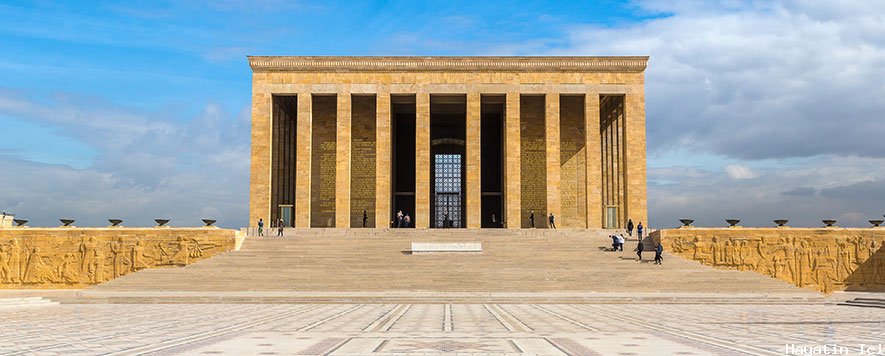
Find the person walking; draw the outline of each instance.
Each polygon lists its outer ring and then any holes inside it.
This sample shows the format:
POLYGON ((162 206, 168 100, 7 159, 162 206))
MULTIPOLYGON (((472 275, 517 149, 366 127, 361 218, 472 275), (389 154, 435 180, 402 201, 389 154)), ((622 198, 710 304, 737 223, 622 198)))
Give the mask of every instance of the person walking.
POLYGON ((639 258, 638 261, 642 262, 642 253, 644 249, 643 242, 642 244, 641 238, 636 248, 636 252, 639 258))
POLYGON ((620 251, 623 251, 623 247, 625 242, 625 238, 624 238, 623 234, 618 234, 617 237, 618 246, 620 251))
POLYGON ((529 217, 530 227, 530 228, 534 228, 535 227, 534 222, 534 212, 532 209, 529 217))
POLYGON ((363 228, 367 227, 367 213, 365 209, 363 212, 362 222, 362 226, 363 228))
POLYGON ((663 261, 662 254, 663 248, 661 244, 657 244, 655 248, 655 264, 658 265, 662 265, 662 259, 663 261))
POLYGON ((410 225, 411 221, 410 217, 408 213, 407 212, 404 216, 403 221, 404 227, 408 228, 410 225))
POLYGON ((403 220, 404 216, 402 211, 400 210, 399 210, 396 215, 396 228, 401 228, 403 224, 403 220))
POLYGON ((263 232, 264 224, 263 219, 260 218, 258 222, 258 236, 263 236, 263 232))
POLYGON ((281 237, 283 236, 284 228, 284 223, 282 219, 279 219, 277 223, 278 231, 277 237, 281 237))
POLYGON ((628 219, 627 225, 626 228, 628 235, 628 236, 632 237, 632 232, 634 228, 634 223, 633 225, 632 219, 628 219))
POLYGON ((639 222, 639 223, 636 228, 637 232, 637 236, 640 241, 642 240, 643 236, 643 227, 642 222, 639 222))
POLYGON ((556 229, 555 222, 554 214, 552 213, 550 213, 549 218, 548 218, 550 226, 552 229, 556 229))

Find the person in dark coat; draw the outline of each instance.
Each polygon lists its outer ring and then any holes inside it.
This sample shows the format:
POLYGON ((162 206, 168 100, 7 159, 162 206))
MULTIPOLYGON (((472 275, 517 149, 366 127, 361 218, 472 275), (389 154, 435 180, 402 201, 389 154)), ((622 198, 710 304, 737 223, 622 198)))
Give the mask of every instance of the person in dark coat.
POLYGON ((636 229, 637 229, 637 236, 640 241, 642 240, 643 234, 643 227, 642 222, 639 222, 636 229))
POLYGON ((634 223, 633 225, 632 219, 628 219, 627 225, 626 228, 628 235, 628 236, 632 237, 632 232, 634 228, 634 223))
POLYGON ((552 213, 550 213, 549 218, 548 217, 550 226, 552 229, 556 229, 555 222, 554 214, 552 213))
POLYGON ((641 238, 636 248, 636 252, 639 258, 640 263, 642 259, 642 253, 644 249, 643 242, 642 244, 641 238))
POLYGON ((367 213, 365 209, 363 212, 362 225, 363 228, 367 227, 367 213))
POLYGON ((661 244, 657 244, 655 248, 655 264, 660 265, 662 264, 662 254, 663 248, 661 244))
POLYGON ((533 228, 535 227, 534 222, 534 211, 532 210, 529 217, 530 227, 533 228))

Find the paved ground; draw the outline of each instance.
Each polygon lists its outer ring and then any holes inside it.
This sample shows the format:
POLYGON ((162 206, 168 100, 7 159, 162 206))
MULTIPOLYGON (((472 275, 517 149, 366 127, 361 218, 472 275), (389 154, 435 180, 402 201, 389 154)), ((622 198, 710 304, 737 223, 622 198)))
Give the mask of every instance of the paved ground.
POLYGON ((848 307, 819 303, 808 305, 671 304, 169 304, 85 304, 39 305, 0 308, 0 355, 141 354, 237 355, 422 355, 435 354, 458 355, 676 355, 785 354, 787 344, 809 347, 837 344, 849 348, 853 356, 859 344, 885 345, 885 309, 848 307))

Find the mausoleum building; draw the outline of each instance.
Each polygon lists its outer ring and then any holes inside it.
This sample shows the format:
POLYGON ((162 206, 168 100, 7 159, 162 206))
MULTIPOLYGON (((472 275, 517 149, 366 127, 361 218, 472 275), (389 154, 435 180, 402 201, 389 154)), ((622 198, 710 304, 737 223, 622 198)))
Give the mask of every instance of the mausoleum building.
POLYGON ((287 227, 386 228, 394 226, 397 212, 408 214, 414 228, 528 228, 532 226, 546 228, 551 212, 558 228, 623 228, 628 220, 647 222, 646 183, 646 142, 644 75, 648 57, 343 57, 253 56, 248 58, 253 72, 250 219, 253 226, 262 218, 267 226, 281 219, 287 227))

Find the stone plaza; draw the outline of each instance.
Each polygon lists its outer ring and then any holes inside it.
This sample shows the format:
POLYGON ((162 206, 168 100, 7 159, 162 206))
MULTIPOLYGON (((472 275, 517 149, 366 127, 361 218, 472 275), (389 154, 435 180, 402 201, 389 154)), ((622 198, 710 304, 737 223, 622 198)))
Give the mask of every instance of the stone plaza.
POLYGON ((885 310, 836 306, 829 304, 606 304, 172 304, 132 305, 110 304, 76 305, 38 305, 15 308, 0 308, 0 355, 166 355, 177 354, 200 355, 599 355, 770 355, 805 354, 795 350, 840 346, 849 350, 843 354, 858 355, 861 345, 874 348, 869 354, 882 354, 878 348, 885 341, 885 310))

